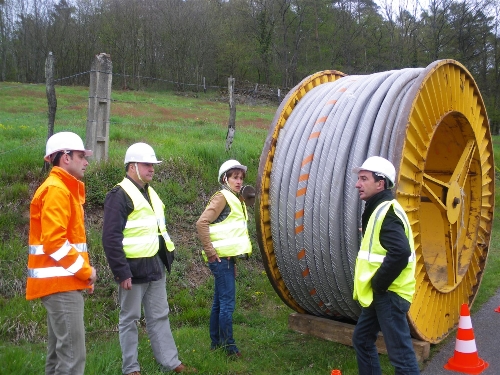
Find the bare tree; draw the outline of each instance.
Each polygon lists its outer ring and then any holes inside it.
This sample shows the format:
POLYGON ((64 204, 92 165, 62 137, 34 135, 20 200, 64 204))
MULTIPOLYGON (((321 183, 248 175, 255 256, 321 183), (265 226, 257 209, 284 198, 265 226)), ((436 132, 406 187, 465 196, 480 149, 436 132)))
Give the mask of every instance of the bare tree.
POLYGON ((428 63, 447 56, 450 44, 454 37, 450 30, 449 13, 453 0, 429 0, 429 9, 422 12, 421 29, 418 41, 425 57, 426 63, 428 63))

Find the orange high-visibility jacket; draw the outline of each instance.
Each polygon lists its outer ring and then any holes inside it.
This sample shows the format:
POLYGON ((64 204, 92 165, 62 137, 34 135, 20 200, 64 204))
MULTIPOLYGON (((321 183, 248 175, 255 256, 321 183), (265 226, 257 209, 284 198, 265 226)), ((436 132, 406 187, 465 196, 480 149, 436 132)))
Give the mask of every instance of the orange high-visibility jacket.
POLYGON ((30 209, 30 221, 28 271, 26 294, 26 299, 30 300, 61 292, 88 289, 88 281, 91 274, 85 234, 83 204, 85 200, 85 185, 62 168, 54 166, 49 176, 37 190, 31 202, 30 209))

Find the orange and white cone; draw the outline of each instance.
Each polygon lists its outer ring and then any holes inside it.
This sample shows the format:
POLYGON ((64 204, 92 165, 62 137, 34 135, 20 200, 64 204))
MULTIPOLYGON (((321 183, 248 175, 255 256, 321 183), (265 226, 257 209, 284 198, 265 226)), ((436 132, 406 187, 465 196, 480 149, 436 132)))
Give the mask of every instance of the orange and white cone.
POLYGON ((469 309, 467 304, 463 304, 461 307, 460 317, 455 347, 454 356, 448 360, 448 362, 444 367, 445 369, 470 374, 479 374, 488 367, 488 363, 481 359, 478 355, 471 321, 469 309))
POLYGON ((493 311, 500 313, 500 306, 498 307, 493 311))

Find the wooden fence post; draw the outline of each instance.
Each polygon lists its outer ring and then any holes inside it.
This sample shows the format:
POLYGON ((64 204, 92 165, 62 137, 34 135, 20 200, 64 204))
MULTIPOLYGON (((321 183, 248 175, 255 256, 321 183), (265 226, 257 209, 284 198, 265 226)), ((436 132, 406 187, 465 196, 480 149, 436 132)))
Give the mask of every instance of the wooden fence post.
MULTIPOLYGON (((52 52, 49 52, 45 63, 46 90, 46 94, 48 102, 48 130, 47 139, 51 137, 54 133, 54 129, 55 119, 57 107, 57 102, 54 84, 54 62, 55 58, 52 52)), ((46 171, 49 169, 50 164, 46 161, 44 164, 43 170, 46 171)))
POLYGON ((233 140, 235 132, 235 128, 236 108, 234 97, 234 90, 235 80, 232 76, 228 78, 229 105, 230 109, 230 113, 228 125, 228 131, 226 137, 226 151, 230 150, 233 140))
POLYGON ((96 56, 92 64, 90 76, 89 99, 86 133, 86 147, 93 150, 94 160, 99 161, 108 161, 109 135, 109 125, 111 94, 112 72, 112 64, 110 55, 102 53, 96 56))

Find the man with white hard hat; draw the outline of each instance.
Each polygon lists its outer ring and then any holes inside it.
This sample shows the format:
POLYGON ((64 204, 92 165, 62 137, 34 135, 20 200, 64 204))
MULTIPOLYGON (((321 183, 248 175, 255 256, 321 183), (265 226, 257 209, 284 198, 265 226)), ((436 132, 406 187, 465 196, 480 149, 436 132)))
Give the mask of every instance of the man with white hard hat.
POLYGON ((48 177, 36 191, 30 205, 30 221, 28 267, 28 274, 25 297, 29 300, 40 298, 47 311, 48 346, 45 368, 45 374, 66 374, 77 375, 84 374, 86 356, 85 339, 83 289, 93 293, 96 271, 90 264, 87 249, 83 205, 85 201, 85 186, 81 180, 88 164, 86 157, 92 155, 92 151, 86 150, 80 137, 72 132, 60 132, 51 136, 46 143, 45 161, 50 162, 53 166, 48 177))
POLYGON ((353 334, 353 345, 356 351, 359 375, 379 375, 381 371, 377 349, 375 343, 379 330, 383 333, 390 362, 395 368, 395 374, 415 375, 420 373, 411 339, 410 331, 406 316, 410 306, 415 289, 415 267, 416 263, 412 229, 405 211, 394 197, 391 190, 395 185, 396 173, 394 166, 389 160, 378 156, 371 156, 361 166, 353 169, 353 173, 357 173, 358 179, 355 186, 358 190, 360 198, 366 202, 362 218, 362 239, 356 262, 354 280, 354 299, 361 303, 362 311, 353 334))
POLYGON ((143 306, 148 334, 156 361, 166 370, 178 373, 191 373, 197 370, 187 367, 178 359, 178 351, 172 335, 169 320, 169 307, 167 299, 165 266, 170 271, 174 256, 174 244, 166 230, 164 205, 153 188, 149 184, 153 178, 155 165, 161 163, 157 158, 152 147, 145 143, 135 143, 127 149, 124 160, 126 177, 107 194, 104 204, 104 216, 102 241, 107 260, 118 286, 118 297, 120 305, 119 326, 119 337, 122 353, 122 373, 130 375, 140 375, 140 366, 138 360, 138 331, 136 322, 141 318, 141 306, 143 306))

